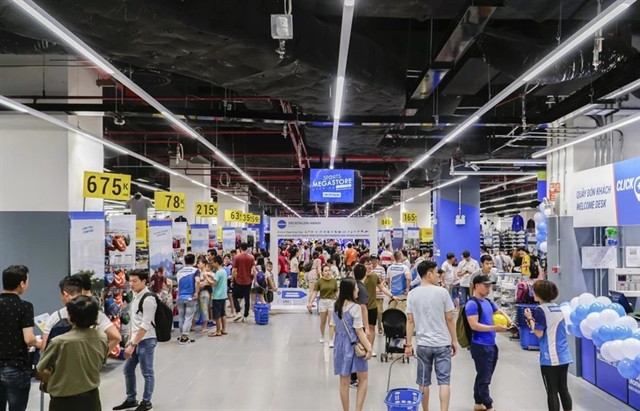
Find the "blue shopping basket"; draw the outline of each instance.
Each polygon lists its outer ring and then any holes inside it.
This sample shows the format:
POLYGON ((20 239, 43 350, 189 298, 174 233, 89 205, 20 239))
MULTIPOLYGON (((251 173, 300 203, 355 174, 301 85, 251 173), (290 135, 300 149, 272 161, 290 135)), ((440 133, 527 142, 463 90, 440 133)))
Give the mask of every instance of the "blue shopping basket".
MULTIPOLYGON (((387 392, 384 401, 387 406, 387 411, 419 411, 421 404, 423 394, 420 390, 409 388, 398 388, 389 390, 392 367, 397 361, 406 357, 403 355, 396 359, 390 364, 388 377, 387 392)), ((413 356, 423 365, 423 375, 427 369, 421 359, 416 356, 413 356)))

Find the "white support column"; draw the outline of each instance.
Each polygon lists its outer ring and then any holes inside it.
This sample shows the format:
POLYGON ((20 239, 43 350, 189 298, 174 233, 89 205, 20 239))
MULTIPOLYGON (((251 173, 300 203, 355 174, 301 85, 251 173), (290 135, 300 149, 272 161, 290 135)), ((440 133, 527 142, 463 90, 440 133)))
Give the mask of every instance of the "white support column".
POLYGON ((401 222, 401 217, 403 212, 416 212, 418 215, 418 219, 417 224, 402 224, 403 228, 416 226, 417 227, 432 227, 431 216, 431 195, 430 193, 420 197, 415 198, 419 194, 426 190, 423 188, 410 188, 401 191, 401 200, 404 201, 410 198, 414 197, 415 199, 401 204, 400 209, 400 218, 399 222, 401 222))
MULTIPOLYGON (((211 193, 209 189, 203 188, 184 179, 173 175, 170 175, 170 191, 175 192, 183 192, 186 196, 186 211, 182 212, 173 212, 172 217, 174 219, 182 215, 186 218, 189 224, 193 224, 196 222, 195 211, 195 202, 211 202, 211 193)), ((170 167, 180 174, 185 175, 185 168, 189 169, 187 172, 189 178, 202 183, 208 186, 211 184, 211 179, 210 166, 192 163, 188 161, 181 161, 177 165, 175 159, 171 159, 170 167)), ((201 223, 210 223, 212 219, 205 219, 201 223)), ((221 217, 224 218, 224 213, 221 217)), ((197 222, 200 222, 200 217, 197 222)))

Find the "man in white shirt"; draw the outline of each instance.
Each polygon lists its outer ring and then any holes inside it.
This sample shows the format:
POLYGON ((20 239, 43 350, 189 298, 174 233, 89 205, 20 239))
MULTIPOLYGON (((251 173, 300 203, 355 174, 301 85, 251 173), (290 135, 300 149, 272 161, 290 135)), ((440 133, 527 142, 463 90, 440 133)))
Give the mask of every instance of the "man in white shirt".
MULTIPOLYGON (((42 351, 44 352, 52 330, 60 321, 64 320, 68 325, 68 314, 66 305, 69 301, 78 296, 83 295, 91 296, 90 290, 86 293, 83 286, 83 279, 81 275, 66 276, 59 284, 61 293, 61 297, 64 307, 52 314, 45 324, 42 341, 42 351)), ((121 335, 119 331, 102 311, 98 311, 96 329, 105 333, 108 339, 109 353, 120 343, 121 335)), ((88 281, 90 285, 90 279, 87 274, 88 281)))
POLYGON ((460 280, 460 306, 465 305, 469 297, 470 278, 472 274, 480 269, 478 262, 472 258, 469 251, 465 250, 462 254, 462 259, 458 266, 458 276, 460 280))
POLYGON ((124 370, 126 390, 126 400, 120 405, 113 408, 114 411, 135 408, 136 411, 149 411, 153 409, 151 401, 155 381, 153 365, 155 348, 157 344, 156 330, 153 324, 157 307, 156 299, 147 288, 149 277, 149 270, 137 269, 130 273, 130 285, 135 297, 130 305, 131 314, 131 338, 127 344, 124 355, 126 359, 124 370), (137 403, 136 380, 135 370, 139 362, 144 382, 144 391, 141 402, 137 403), (138 309, 142 300, 142 312, 138 309))
POLYGON ((454 267, 453 265, 455 261, 455 253, 448 253, 446 256, 446 261, 442 264, 441 268, 444 272, 443 277, 443 282, 445 286, 449 293, 451 293, 455 280, 454 267))
POLYGON ((392 252, 391 251, 391 244, 386 244, 384 249, 380 254, 380 262, 383 267, 385 269, 389 267, 393 262, 394 257, 392 252))
POLYGON ((440 390, 439 396, 441 403, 441 409, 449 409, 450 392, 451 357, 457 353, 457 340, 454 316, 454 306, 449 294, 444 288, 437 286, 438 276, 436 263, 429 261, 422 261, 417 268, 421 281, 421 286, 414 289, 408 294, 406 311, 407 315, 405 355, 412 355, 413 351, 412 339, 415 328, 417 346, 415 352, 419 359, 417 373, 417 380, 423 395, 422 401, 423 409, 428 409, 429 399, 429 387, 431 383, 431 370, 435 367, 435 372, 440 390), (422 370, 425 365, 427 370, 422 370))
MULTIPOLYGON (((490 255, 486 254, 487 255, 482 255, 480 260, 482 267, 470 276, 470 284, 472 284, 474 278, 481 275, 489 277, 492 283, 489 293, 485 298, 489 300, 494 301, 494 296, 495 284, 497 284, 498 279, 497 270, 493 266, 493 259, 490 255)), ((469 294, 473 296, 473 285, 469 287, 469 294)))

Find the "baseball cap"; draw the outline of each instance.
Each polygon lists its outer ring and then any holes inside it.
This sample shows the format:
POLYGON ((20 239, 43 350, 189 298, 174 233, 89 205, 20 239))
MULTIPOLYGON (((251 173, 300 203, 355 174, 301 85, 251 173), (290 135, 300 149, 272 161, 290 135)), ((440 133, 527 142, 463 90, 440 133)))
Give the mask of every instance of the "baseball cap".
POLYGON ((482 284, 494 284, 494 283, 490 278, 490 277, 485 275, 481 275, 476 277, 473 279, 473 285, 482 284))

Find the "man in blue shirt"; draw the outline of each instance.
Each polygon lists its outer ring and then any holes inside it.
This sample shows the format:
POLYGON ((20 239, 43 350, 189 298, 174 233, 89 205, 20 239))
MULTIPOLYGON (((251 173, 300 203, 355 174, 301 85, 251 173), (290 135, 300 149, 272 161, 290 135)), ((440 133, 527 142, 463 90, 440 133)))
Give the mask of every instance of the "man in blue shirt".
POLYGON ((181 330, 181 336, 178 341, 182 345, 196 342, 189 338, 189 334, 196 309, 198 299, 199 287, 199 283, 198 279, 200 274, 198 269, 193 266, 195 262, 195 256, 192 254, 187 254, 184 258, 185 266, 176 273, 176 279, 178 286, 177 304, 179 315, 179 326, 181 330))
POLYGON ((499 313, 508 318, 492 301, 486 299, 490 292, 493 284, 489 276, 480 275, 473 278, 473 297, 465 304, 465 311, 469 325, 473 331, 470 349, 477 373, 474 385, 474 411, 493 411, 493 401, 490 395, 489 387, 498 359, 498 348, 496 344, 496 332, 504 332, 509 327, 502 325, 494 325, 493 317, 494 313, 499 313))

